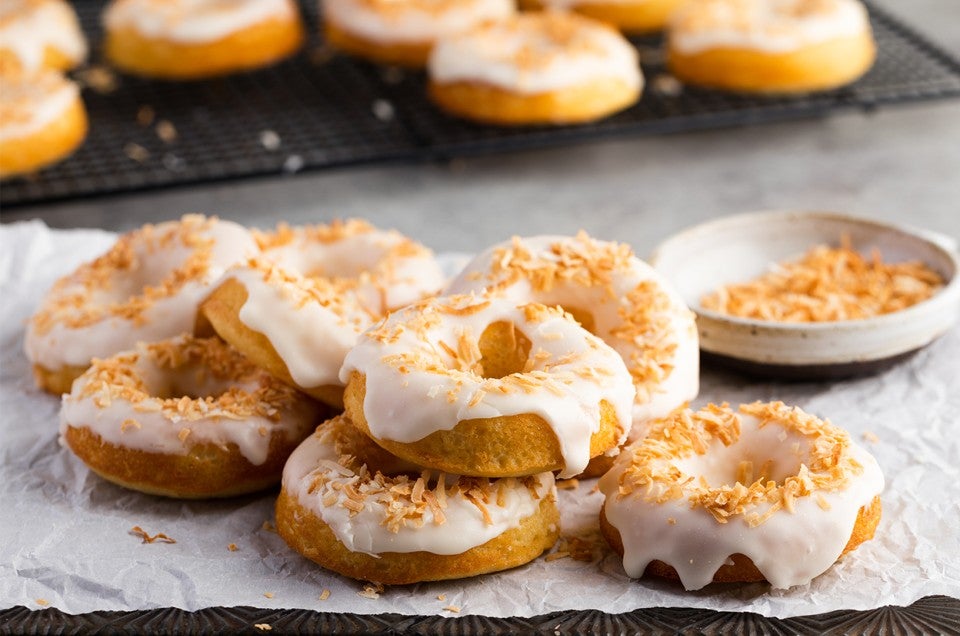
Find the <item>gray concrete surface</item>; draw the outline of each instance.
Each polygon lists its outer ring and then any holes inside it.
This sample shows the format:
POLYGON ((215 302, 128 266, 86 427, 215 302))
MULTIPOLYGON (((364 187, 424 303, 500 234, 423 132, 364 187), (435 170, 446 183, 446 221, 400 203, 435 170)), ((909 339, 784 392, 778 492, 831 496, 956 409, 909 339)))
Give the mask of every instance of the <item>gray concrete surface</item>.
MULTIPOLYGON (((960 236, 960 100, 887 107, 873 114, 845 113, 827 118, 753 127, 604 142, 565 148, 462 160, 453 163, 356 168, 20 208, 2 212, 3 222, 37 217, 56 227, 94 226, 123 231, 147 222, 173 218, 190 211, 203 211, 265 228, 282 219, 293 223, 316 222, 340 216, 362 216, 379 225, 397 227, 438 250, 474 251, 513 234, 570 233, 582 228, 599 237, 626 240, 642 255, 669 234, 704 219, 730 213, 775 208, 836 210, 918 225, 956 237, 960 236)), ((952 52, 960 55, 960 0, 885 0, 881 3, 952 52)))

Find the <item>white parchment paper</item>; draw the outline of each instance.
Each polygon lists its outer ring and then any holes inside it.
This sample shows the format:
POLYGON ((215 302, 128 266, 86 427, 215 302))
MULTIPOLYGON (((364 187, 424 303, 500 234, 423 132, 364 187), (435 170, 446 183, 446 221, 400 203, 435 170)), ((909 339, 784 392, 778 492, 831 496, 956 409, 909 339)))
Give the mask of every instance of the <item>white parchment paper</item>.
MULTIPOLYGON (((249 606, 358 613, 453 614, 444 607, 459 606, 462 615, 529 616, 565 609, 599 609, 615 614, 643 607, 699 607, 783 617, 890 604, 905 605, 931 593, 960 597, 960 329, 956 328, 910 360, 879 376, 831 384, 760 383, 714 371, 704 371, 698 403, 781 399, 844 425, 875 454, 887 478, 883 517, 875 539, 866 543, 807 586, 771 591, 767 585, 721 586, 691 594, 668 582, 627 579, 616 556, 601 545, 593 562, 544 558, 512 571, 467 580, 387 588, 377 600, 361 597, 362 584, 326 571, 294 553, 263 523, 271 520, 275 492, 224 501, 181 502, 138 494, 103 482, 57 442, 59 399, 35 389, 22 348, 24 323, 54 280, 108 248, 114 236, 95 230, 52 231, 38 221, 0 227, 0 608, 53 606, 72 614, 97 610, 132 610, 171 606, 191 610, 212 606, 249 606), (150 533, 164 532, 177 542, 144 544, 128 531, 137 524, 150 533), (329 599, 318 600, 323 590, 330 590, 329 599)), ((564 534, 595 535, 600 497, 591 491, 595 482, 584 482, 576 489, 559 493, 564 534)))

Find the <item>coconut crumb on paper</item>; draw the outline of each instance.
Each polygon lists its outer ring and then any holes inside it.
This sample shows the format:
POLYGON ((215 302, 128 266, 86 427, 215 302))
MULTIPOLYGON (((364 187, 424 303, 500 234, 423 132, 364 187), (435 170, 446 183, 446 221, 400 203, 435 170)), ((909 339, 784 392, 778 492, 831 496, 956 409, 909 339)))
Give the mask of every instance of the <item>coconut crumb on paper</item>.
POLYGON ((377 583, 370 583, 365 585, 362 591, 357 592, 357 595, 366 598, 374 600, 379 599, 385 588, 384 588, 383 584, 377 583))
POLYGON ((154 535, 151 535, 139 526, 137 524, 130 529, 129 533, 140 538, 143 544, 151 544, 157 542, 171 544, 175 544, 176 540, 162 532, 154 535))

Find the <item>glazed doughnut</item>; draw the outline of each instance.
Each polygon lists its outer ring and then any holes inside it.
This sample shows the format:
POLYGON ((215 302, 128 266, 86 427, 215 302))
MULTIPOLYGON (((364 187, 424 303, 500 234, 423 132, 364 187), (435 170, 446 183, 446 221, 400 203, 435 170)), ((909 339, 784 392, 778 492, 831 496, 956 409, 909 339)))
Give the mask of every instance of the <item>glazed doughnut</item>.
POLYGON ((132 349, 140 341, 156 341, 193 331, 199 303, 227 267, 258 251, 256 243, 248 231, 235 223, 196 215, 186 215, 181 220, 146 226, 122 236, 108 252, 56 282, 27 326, 25 346, 38 386, 52 393, 68 392, 74 379, 88 367, 92 359, 132 349))
POLYGON ((80 146, 86 136, 88 125, 87 116, 78 86, 54 70, 42 70, 30 74, 8 69, 0 72, 0 161, 0 179, 36 171, 64 159, 80 146))
POLYGON ((483 25, 465 34, 440 38, 430 55, 428 66, 430 96, 439 107, 453 115, 485 123, 509 125, 582 123, 605 117, 630 106, 639 99, 643 83, 636 50, 613 28, 585 17, 561 12, 549 11, 523 14, 483 25))
POLYGON ((401 584, 466 577, 513 568, 533 560, 555 543, 560 529, 553 475, 548 472, 526 477, 494 480, 432 473, 396 474, 361 460, 376 447, 341 415, 320 426, 291 456, 284 470, 282 489, 276 507, 276 531, 297 552, 331 570, 352 578, 389 584, 401 584))
POLYGON ((257 491, 275 484, 281 478, 283 464, 297 445, 313 430, 321 411, 317 404, 263 372, 217 338, 201 339, 185 336, 166 341, 139 345, 136 350, 93 361, 93 366, 76 381, 71 392, 63 397, 61 416, 61 441, 98 475, 114 483, 146 493, 182 498, 224 497, 257 491))
POLYGON ((63 0, 5 0, 0 6, 0 67, 32 73, 42 68, 64 71, 79 66, 87 57, 87 46, 75 13, 71 6, 63 0))
POLYGON ((506 18, 517 12, 513 0, 321 0, 324 16, 324 34, 327 42, 335 48, 376 62, 412 67, 423 67, 437 38, 465 32, 484 22, 506 18))
POLYGON ((533 303, 520 306, 505 299, 481 299, 470 296, 451 296, 422 302, 393 313, 365 333, 345 358, 340 379, 348 383, 343 402, 352 422, 391 453, 423 466, 451 473, 491 477, 518 476, 559 469, 562 477, 580 473, 591 458, 622 443, 629 427, 634 390, 628 371, 617 353, 581 327, 564 311, 533 303))
POLYGON ((755 403, 732 409, 726 405, 710 405, 698 411, 679 410, 654 425, 647 438, 627 448, 616 460, 613 469, 599 481, 605 497, 600 526, 610 545, 623 556, 624 570, 636 579, 645 573, 677 579, 690 591, 714 582, 768 581, 775 589, 805 584, 828 569, 842 555, 873 536, 882 512, 879 496, 885 482, 876 461, 837 426, 779 402, 755 403))
POLYGON ((835 88, 857 80, 872 66, 876 52, 868 16, 864 6, 857 0, 694 0, 685 4, 673 15, 667 32, 669 68, 676 77, 691 84, 743 92, 778 93, 806 92, 835 88))
POLYGON ((104 48, 106 57, 121 70, 138 75, 173 80, 197 79, 228 74, 268 66, 295 53, 304 41, 304 30, 295 0, 113 0, 103 14, 106 37, 104 48))
POLYGON ((202 304, 202 313, 220 336, 275 376, 334 407, 342 405, 343 385, 337 377, 346 352, 353 346, 360 334, 388 311, 435 293, 443 286, 444 278, 430 251, 395 231, 382 231, 363 221, 351 220, 298 228, 281 225, 276 232, 257 236, 264 255, 229 269, 215 290, 202 304))
POLYGON ((552 236, 520 237, 492 246, 473 259, 448 286, 448 293, 487 293, 508 298, 519 303, 532 302, 561 307, 621 355, 634 381, 636 392, 632 419, 639 423, 662 416, 695 397, 699 389, 699 360, 698 339, 694 317, 677 293, 656 271, 635 256, 627 244, 596 240, 581 232, 574 237, 552 236))
POLYGON ((663 29, 672 13, 684 0, 520 0, 521 7, 528 10, 547 9, 571 10, 597 20, 612 24, 624 32, 634 34, 649 33, 663 29))

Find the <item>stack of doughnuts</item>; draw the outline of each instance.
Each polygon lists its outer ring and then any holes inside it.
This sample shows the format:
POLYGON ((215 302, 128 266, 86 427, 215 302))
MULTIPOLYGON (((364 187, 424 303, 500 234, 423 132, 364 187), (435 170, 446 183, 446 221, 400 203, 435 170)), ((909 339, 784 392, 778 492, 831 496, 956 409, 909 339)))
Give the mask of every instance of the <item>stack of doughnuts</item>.
MULTIPOLYGON (((335 222, 327 226, 292 228, 283 225, 272 233, 251 232, 235 223, 189 214, 178 221, 145 226, 121 237, 107 253, 58 281, 28 325, 25 346, 39 386, 52 393, 64 393, 61 421, 62 441, 95 472, 115 483, 147 493, 189 498, 224 497, 262 489, 277 482, 289 453, 312 431, 328 409, 314 401, 287 373, 262 363, 266 355, 253 347, 263 341, 272 352, 269 337, 258 333, 253 345, 244 338, 248 315, 263 316, 265 307, 288 312, 280 321, 310 321, 316 306, 352 302, 359 317, 333 345, 309 338, 310 327, 267 332, 270 337, 288 337, 306 358, 327 358, 315 365, 333 369, 334 382, 350 339, 393 307, 437 291, 443 282, 428 250, 395 232, 382 232, 362 221, 335 222), (235 296, 225 293, 252 264, 258 264, 237 306, 213 312, 235 296), (255 287, 262 271, 280 272, 297 264, 299 292, 280 275, 264 277, 262 287, 255 287), (329 299, 315 296, 319 289, 332 290, 329 299), (221 318, 231 308, 237 315, 221 318)), ((334 386, 328 403, 339 404, 343 386, 334 386)))
POLYGON ((599 241, 586 235, 517 237, 481 252, 447 286, 430 252, 407 237, 355 220, 253 233, 233 223, 191 215, 124 235, 108 253, 59 281, 29 324, 26 347, 43 389, 69 392, 61 398, 61 441, 97 474, 121 486, 156 495, 184 498, 228 497, 282 483, 275 510, 277 531, 293 550, 334 572, 357 579, 399 584, 473 576, 524 565, 555 545, 561 529, 555 478, 599 476, 604 503, 597 523, 630 577, 653 575, 677 580, 689 590, 715 582, 766 581, 779 588, 805 584, 873 534, 879 521, 883 478, 874 459, 834 424, 778 402, 688 409, 698 390, 697 337, 692 315, 668 283, 621 243, 599 241))
POLYGON ((621 357, 559 308, 474 295, 454 295, 425 300, 394 312, 364 333, 344 361, 340 379, 346 383, 344 415, 332 422, 378 447, 378 457, 346 463, 342 454, 366 456, 362 450, 335 452, 339 436, 326 425, 294 454, 286 469, 277 511, 277 531, 300 553, 339 573, 391 584, 465 576, 524 564, 553 545, 560 530, 552 470, 569 477, 583 470, 590 458, 617 446, 626 436, 635 389, 621 357), (359 495, 334 484, 345 478, 359 495))

